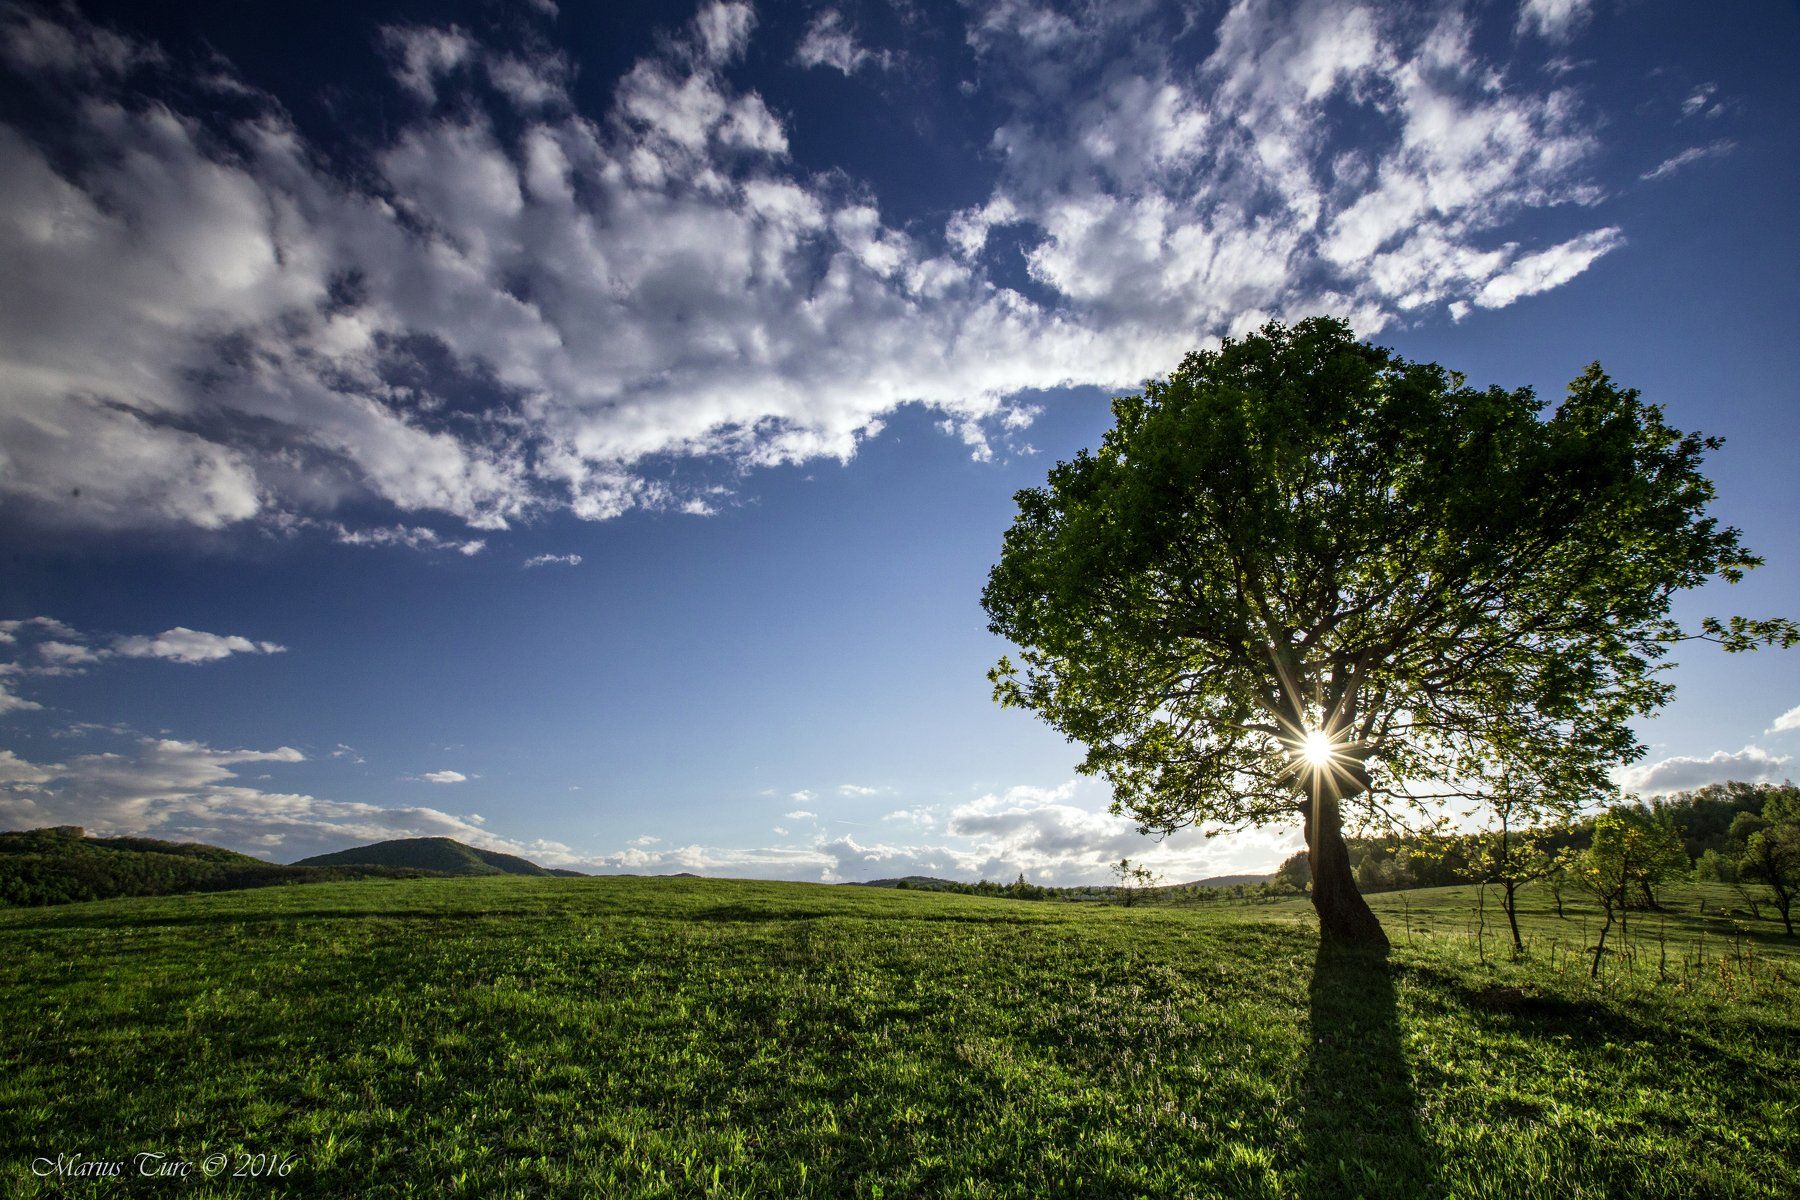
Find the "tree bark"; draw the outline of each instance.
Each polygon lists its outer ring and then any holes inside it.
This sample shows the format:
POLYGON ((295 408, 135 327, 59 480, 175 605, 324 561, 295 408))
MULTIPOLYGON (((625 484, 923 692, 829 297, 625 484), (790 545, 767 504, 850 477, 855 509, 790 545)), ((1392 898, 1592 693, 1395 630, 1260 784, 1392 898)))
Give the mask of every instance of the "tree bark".
POLYGON ((1322 940, 1342 944, 1388 948, 1389 941, 1379 922, 1356 887, 1342 831, 1342 820, 1339 800, 1328 793, 1305 802, 1305 831, 1312 882, 1311 896, 1318 918, 1322 940))
POLYGON ((1607 934, 1610 929, 1614 919, 1613 906, 1610 901, 1605 901, 1605 908, 1606 921, 1600 933, 1598 942, 1593 952, 1593 961, 1590 973, 1590 980, 1598 977, 1607 934))

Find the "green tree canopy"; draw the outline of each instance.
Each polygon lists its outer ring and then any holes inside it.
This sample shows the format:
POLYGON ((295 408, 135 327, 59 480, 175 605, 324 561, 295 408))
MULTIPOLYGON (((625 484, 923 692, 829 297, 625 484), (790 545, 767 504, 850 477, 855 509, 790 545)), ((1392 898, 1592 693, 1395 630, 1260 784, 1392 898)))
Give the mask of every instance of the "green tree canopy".
POLYGON ((1769 890, 1789 936, 1794 934, 1792 909, 1796 894, 1800 892, 1800 789, 1788 785, 1770 791, 1758 825, 1746 832, 1744 852, 1736 867, 1741 880, 1764 884, 1769 890))
MULTIPOLYGON (((1380 927, 1356 893, 1341 838, 1342 819, 1401 818, 1453 795, 1482 795, 1499 771, 1528 775, 1537 794, 1564 805, 1605 790, 1607 769, 1642 752, 1629 723, 1671 694, 1658 670, 1670 645, 1688 636, 1669 615, 1673 594, 1717 577, 1734 581, 1759 561, 1706 512, 1715 490, 1700 468, 1714 440, 1670 427, 1660 410, 1590 366, 1551 414, 1529 389, 1469 388, 1460 374, 1358 342, 1344 322, 1322 318, 1281 325, 1189 355, 1172 375, 1113 402, 1114 425, 1098 449, 1054 466, 1044 487, 1025 490, 982 598, 993 630, 1021 648, 991 672, 999 701, 1032 709, 1087 750, 1082 769, 1111 783, 1116 807, 1157 833, 1196 823, 1221 830, 1303 818, 1321 927, 1330 938, 1381 940, 1380 927)), ((1787 621, 1709 621, 1692 633, 1735 650, 1796 636, 1787 621)))

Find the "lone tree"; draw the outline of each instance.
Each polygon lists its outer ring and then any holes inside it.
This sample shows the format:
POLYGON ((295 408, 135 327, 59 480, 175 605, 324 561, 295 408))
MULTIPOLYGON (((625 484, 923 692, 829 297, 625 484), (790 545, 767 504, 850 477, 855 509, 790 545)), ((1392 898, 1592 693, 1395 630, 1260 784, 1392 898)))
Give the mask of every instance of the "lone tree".
POLYGON ((1345 322, 1317 317, 1188 355, 1174 374, 1112 404, 1115 423, 1098 449, 1054 466, 1044 487, 1025 490, 982 598, 993 631, 1021 648, 989 672, 1000 703, 1031 708, 1087 751, 1081 769, 1112 784, 1115 811, 1132 814, 1148 834, 1199 824, 1212 832, 1301 819, 1322 936, 1343 942, 1387 941, 1352 879, 1342 825, 1402 825, 1456 797, 1480 797, 1497 772, 1520 772, 1557 797, 1593 797, 1607 789, 1606 769, 1642 753, 1628 723, 1670 696, 1657 667, 1671 644, 1692 635, 1736 650, 1800 640, 1790 621, 1710 620, 1688 635, 1669 616, 1672 595, 1720 576, 1733 582, 1759 561, 1706 512, 1715 491, 1700 466, 1717 441, 1670 428, 1660 410, 1590 366, 1552 414, 1526 389, 1469 389, 1461 375, 1358 342, 1345 322))

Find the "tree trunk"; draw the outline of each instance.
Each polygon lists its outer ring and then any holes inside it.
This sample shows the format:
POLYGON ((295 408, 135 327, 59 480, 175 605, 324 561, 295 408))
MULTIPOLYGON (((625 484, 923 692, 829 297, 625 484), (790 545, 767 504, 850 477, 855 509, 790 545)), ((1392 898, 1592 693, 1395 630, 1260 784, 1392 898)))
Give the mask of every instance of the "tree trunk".
POLYGON ((1338 799, 1327 795, 1305 802, 1305 831, 1312 882, 1311 896, 1319 921, 1322 941, 1388 948, 1389 942, 1380 924, 1355 885, 1342 832, 1342 818, 1338 799))
POLYGON ((1523 952, 1522 940, 1516 917, 1516 881, 1510 880, 1504 882, 1504 907, 1509 923, 1515 956, 1523 952))
POLYGON ((1609 900, 1605 905, 1606 922, 1601 931, 1598 942, 1593 952, 1593 962, 1590 972, 1590 980, 1598 977, 1607 934, 1611 927, 1614 917, 1612 904, 1609 900))

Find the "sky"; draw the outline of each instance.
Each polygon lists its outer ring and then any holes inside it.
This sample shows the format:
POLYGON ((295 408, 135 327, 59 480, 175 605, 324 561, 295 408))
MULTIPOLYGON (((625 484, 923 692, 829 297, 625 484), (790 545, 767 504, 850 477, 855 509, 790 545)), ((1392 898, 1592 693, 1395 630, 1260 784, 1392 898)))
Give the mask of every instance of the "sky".
MULTIPOLYGON (((385 838, 443 835, 577 869, 846 881, 914 874, 1087 883, 1126 854, 1172 881, 1271 868, 1301 843, 1297 828, 1146 838, 1074 766, 1082 754, 1026 712, 996 707, 984 672, 1008 648, 988 632, 978 597, 1020 490, 1103 434, 1110 397, 1172 369, 1187 351, 1274 320, 1338 314, 1370 341, 1553 401, 1589 361, 1726 445, 1709 459, 1719 514, 1768 562, 1744 582, 1683 595, 1677 615, 1800 616, 1793 446, 1800 431, 1797 6, 1590 0, 1433 4, 1312 2, 867 4, 191 3, 0 7, 0 828, 58 825, 215 843, 280 861, 385 838)), ((1674 656, 1675 701, 1638 727, 1647 752, 1618 778, 1637 793, 1800 775, 1800 651, 1730 657, 1698 644, 1674 656)))

